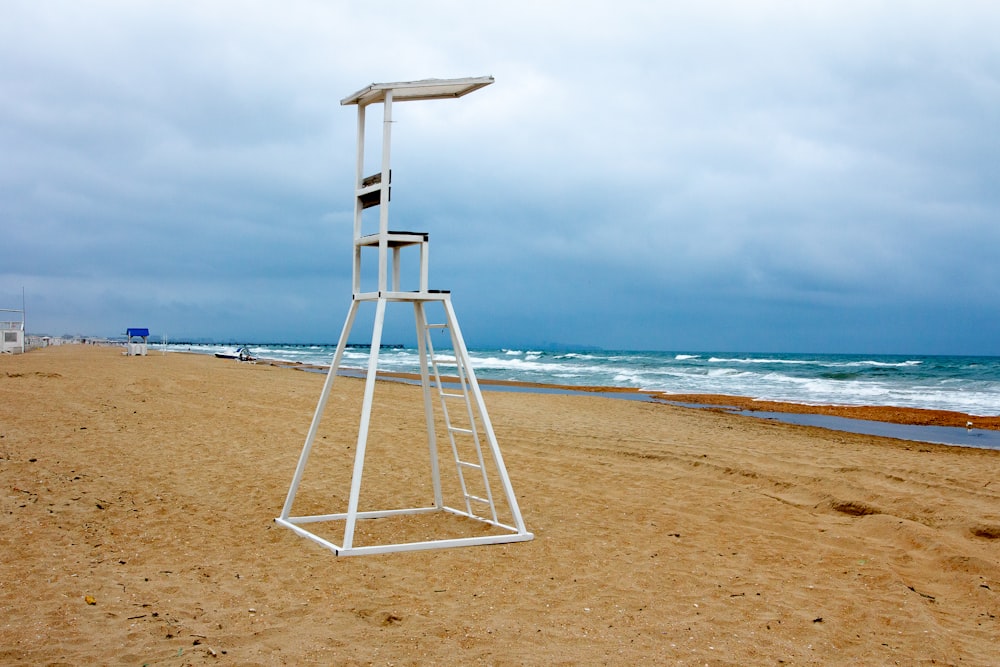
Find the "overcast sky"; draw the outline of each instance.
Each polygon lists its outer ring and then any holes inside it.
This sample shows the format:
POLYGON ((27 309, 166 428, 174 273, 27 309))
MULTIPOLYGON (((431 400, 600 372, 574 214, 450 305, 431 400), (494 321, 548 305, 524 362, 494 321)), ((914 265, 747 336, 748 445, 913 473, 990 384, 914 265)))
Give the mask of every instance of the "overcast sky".
POLYGON ((24 288, 29 332, 112 336, 142 325, 158 336, 261 342, 335 342, 349 306, 356 108, 338 101, 372 82, 493 75, 496 83, 459 100, 402 103, 394 106, 392 227, 431 232, 431 287, 450 289, 469 347, 561 346, 706 351, 1000 354, 1000 3, 892 1, 574 2, 139 2, 6 0, 0 9, 0 307, 19 308, 24 288))

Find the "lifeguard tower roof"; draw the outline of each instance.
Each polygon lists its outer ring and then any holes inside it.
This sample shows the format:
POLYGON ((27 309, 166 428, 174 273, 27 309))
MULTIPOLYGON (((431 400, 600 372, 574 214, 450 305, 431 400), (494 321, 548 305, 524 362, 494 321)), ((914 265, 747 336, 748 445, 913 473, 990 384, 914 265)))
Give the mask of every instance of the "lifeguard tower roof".
POLYGON ((384 101, 386 92, 391 90, 393 101, 427 100, 431 99, 458 98, 493 83, 495 79, 491 76, 449 79, 427 79, 415 81, 387 83, 374 83, 341 100, 341 105, 350 105, 355 104, 363 106, 384 101))
POLYGON ((150 336, 148 328, 127 328, 126 334, 130 337, 146 337, 150 336))

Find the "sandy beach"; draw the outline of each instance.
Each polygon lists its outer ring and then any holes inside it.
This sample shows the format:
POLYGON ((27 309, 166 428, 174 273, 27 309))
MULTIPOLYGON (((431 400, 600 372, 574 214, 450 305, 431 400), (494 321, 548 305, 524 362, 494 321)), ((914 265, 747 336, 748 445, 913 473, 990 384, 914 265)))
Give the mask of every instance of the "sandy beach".
MULTIPOLYGON (((120 349, 73 345, 0 357, 0 543, 0 663, 14 665, 298 665, 562 664, 795 665, 901 664, 996 665, 1000 656, 1000 452, 893 440, 765 421, 731 414, 602 396, 487 392, 486 400, 532 542, 494 546, 341 558, 273 523, 283 503, 324 378, 321 374, 178 353, 125 358, 120 349)), ((378 383, 371 460, 389 462, 387 470, 365 469, 368 498, 395 498, 417 485, 409 475, 425 446, 419 388, 396 382, 378 383)), ((338 377, 318 440, 316 475, 307 488, 332 500, 346 497, 363 382, 338 377)))

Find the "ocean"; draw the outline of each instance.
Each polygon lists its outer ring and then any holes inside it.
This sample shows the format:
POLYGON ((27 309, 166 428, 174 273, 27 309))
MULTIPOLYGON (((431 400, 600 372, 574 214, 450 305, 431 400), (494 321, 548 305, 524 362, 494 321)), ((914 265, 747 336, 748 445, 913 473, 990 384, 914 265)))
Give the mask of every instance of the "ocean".
MULTIPOLYGON (((948 410, 982 416, 1000 416, 1000 357, 893 355, 800 354, 756 354, 709 352, 581 351, 553 351, 522 349, 477 349, 469 351, 477 378, 586 387, 613 387, 681 394, 690 393, 722 394, 805 404, 876 405, 948 410)), ((250 352, 258 358, 328 367, 336 347, 332 345, 249 344, 250 352)), ((417 349, 387 346, 379 351, 380 371, 419 373, 417 349)), ((185 351, 208 354, 236 352, 236 345, 171 343, 161 347, 168 351, 185 351)), ((349 368, 366 369, 369 350, 360 346, 347 348, 342 366, 349 368)))

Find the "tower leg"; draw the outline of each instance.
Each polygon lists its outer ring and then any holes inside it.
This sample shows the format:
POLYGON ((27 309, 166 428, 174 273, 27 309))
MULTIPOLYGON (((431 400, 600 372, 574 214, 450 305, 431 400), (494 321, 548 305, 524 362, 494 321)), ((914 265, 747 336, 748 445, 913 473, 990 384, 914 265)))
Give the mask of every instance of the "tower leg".
POLYGON ((350 308, 341 333, 335 353, 329 369, 311 425, 309 430, 280 516, 281 520, 287 520, 293 504, 296 493, 309 457, 318 428, 329 397, 332 385, 340 365, 343 355, 358 309, 359 302, 352 300, 350 308))
POLYGON ((386 298, 380 297, 377 301, 363 401, 361 418, 359 428, 345 528, 343 544, 343 549, 351 549, 353 545, 353 538, 357 517, 360 492, 374 393, 386 305, 386 298))

